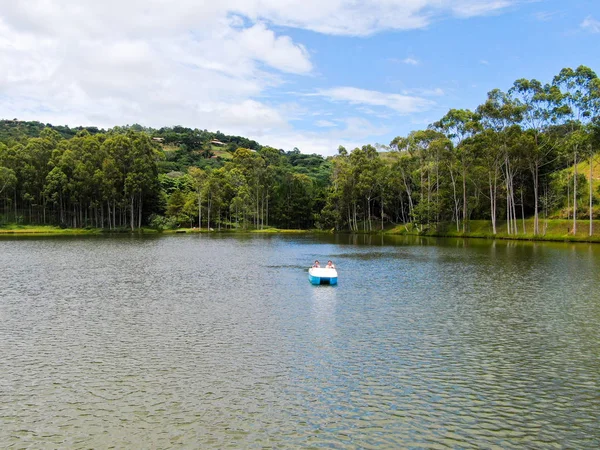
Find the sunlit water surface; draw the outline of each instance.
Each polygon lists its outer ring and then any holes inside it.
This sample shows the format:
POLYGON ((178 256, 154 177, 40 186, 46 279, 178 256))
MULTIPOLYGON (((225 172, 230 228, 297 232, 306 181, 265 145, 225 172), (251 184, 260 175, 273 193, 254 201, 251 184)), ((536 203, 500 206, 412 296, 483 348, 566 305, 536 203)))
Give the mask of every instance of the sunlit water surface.
POLYGON ((159 237, 0 239, 0 448, 18 448, 263 448, 323 447, 336 448, 600 448, 600 246, 367 237, 189 236, 159 237), (339 270, 339 286, 310 286, 305 268, 315 259, 333 259, 339 270))

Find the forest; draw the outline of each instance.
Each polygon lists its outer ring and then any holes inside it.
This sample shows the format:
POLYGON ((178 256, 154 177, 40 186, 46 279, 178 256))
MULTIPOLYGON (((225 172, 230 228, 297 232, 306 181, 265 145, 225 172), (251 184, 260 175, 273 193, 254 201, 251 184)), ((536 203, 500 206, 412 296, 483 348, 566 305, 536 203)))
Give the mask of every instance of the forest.
POLYGON ((293 229, 322 229, 357 232, 373 232, 396 224, 410 224, 420 232, 448 223, 459 232, 468 232, 470 220, 488 220, 495 235, 501 223, 508 234, 545 234, 542 219, 569 219, 571 233, 577 232, 578 220, 587 219, 591 236, 600 198, 597 155, 600 144, 600 80, 592 69, 584 66, 564 69, 548 82, 519 78, 505 91, 493 89, 475 110, 453 109, 428 127, 394 139, 387 145, 367 145, 351 150, 340 147, 334 157, 302 154, 298 149, 287 151, 261 145, 247 138, 179 126, 156 129, 133 125, 105 130, 94 127, 72 127, 11 120, 0 121, 0 223, 51 224, 67 228, 137 229, 146 226, 161 229, 185 227, 207 229, 260 229, 270 227, 293 229), (533 229, 525 230, 525 218, 533 218, 533 229))

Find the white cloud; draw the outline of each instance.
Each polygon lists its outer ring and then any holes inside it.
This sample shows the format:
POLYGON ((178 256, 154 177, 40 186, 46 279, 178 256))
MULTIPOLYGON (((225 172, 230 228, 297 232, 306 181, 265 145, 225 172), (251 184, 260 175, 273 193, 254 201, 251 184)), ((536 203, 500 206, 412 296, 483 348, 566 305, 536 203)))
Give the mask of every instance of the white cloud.
MULTIPOLYGON (((31 119, 60 124, 110 126, 138 122, 152 127, 179 124, 257 137, 264 136, 267 145, 269 136, 289 136, 292 142, 296 135, 291 123, 299 113, 284 104, 266 100, 270 89, 293 80, 292 75, 312 75, 315 71, 309 49, 291 38, 283 27, 292 27, 329 34, 363 36, 387 30, 407 30, 423 28, 448 17, 469 17, 497 12, 521 0, 327 0, 180 0, 174 3, 162 0, 35 0, 10 2, 2 0, 0 21, 0 117, 31 119)), ((342 87, 318 92, 321 97, 367 107, 378 107, 405 114, 429 109, 433 103, 420 96, 435 95, 422 92, 393 94, 342 87)), ((359 129, 375 132, 376 128, 354 122, 359 129)), ((408 57, 404 62, 411 65, 419 61, 408 57)), ((323 132, 329 132, 331 127, 321 127, 323 132)))
POLYGON ((420 61, 410 57, 408 57, 402 60, 403 63, 408 65, 412 65, 416 66, 420 64, 420 61))
POLYGON ((291 130, 283 133, 269 133, 260 137, 276 148, 282 148, 286 150, 296 147, 306 153, 318 153, 327 156, 333 155, 337 153, 338 146, 342 145, 348 149, 353 149, 361 146, 368 142, 374 142, 379 140, 391 131, 387 128, 374 125, 366 119, 358 117, 346 117, 338 121, 345 126, 337 128, 329 128, 325 130, 300 132, 291 130))
MULTIPOLYGON (((135 10, 139 2, 112 3, 118 13, 108 18, 106 10, 90 2, 84 9, 76 4, 60 6, 49 1, 37 1, 26 9, 20 1, 9 7, 0 22, 0 106, 0 117, 35 119, 53 123, 90 124, 108 127, 121 124, 138 122, 153 126, 184 124, 239 133, 261 133, 274 127, 286 126, 287 122, 275 108, 255 99, 270 87, 280 84, 285 73, 307 74, 313 70, 307 50, 286 36, 277 35, 261 23, 241 28, 235 18, 229 18, 220 11, 208 21, 191 12, 189 18, 184 8, 166 11, 156 0, 146 9, 135 10)), ((211 7, 205 7, 207 14, 211 15, 211 7)))
POLYGON ((286 36, 276 37, 274 32, 268 30, 264 24, 258 24, 250 28, 245 29, 240 32, 240 42, 244 50, 248 51, 252 57, 284 72, 297 73, 309 73, 312 69, 312 65, 310 61, 308 53, 304 47, 300 45, 295 45, 290 38, 286 36))
POLYGON ((583 29, 592 33, 600 33, 600 21, 595 19, 591 16, 587 16, 581 24, 580 27, 583 29))
POLYGON ((452 9, 455 15, 466 18, 478 16, 496 12, 506 8, 516 3, 515 1, 511 0, 467 0, 461 1, 454 2, 452 9))
POLYGON ((450 16, 465 18, 488 14, 500 11, 516 3, 521 0, 365 0, 361 1, 349 0, 332 0, 325 2, 321 0, 239 0, 236 4, 238 12, 254 18, 263 19, 281 25, 307 29, 327 34, 348 35, 368 35, 384 30, 407 30, 424 28, 438 18, 450 16))
POLYGON ((489 61, 485 60, 486 59, 483 59, 479 60, 479 63, 482 65, 490 65, 489 61))
POLYGON ((309 94, 321 96, 333 101, 342 101, 357 105, 366 105, 384 107, 391 109, 402 114, 406 114, 424 111, 430 109, 435 103, 422 97, 390 93, 386 93, 352 87, 337 87, 335 88, 319 90, 316 94, 309 94))
POLYGON ((423 88, 416 88, 412 89, 408 89, 401 92, 406 95, 429 96, 438 97, 443 96, 446 94, 444 90, 440 88, 425 89, 423 88))
POLYGON ((534 19, 541 22, 547 22, 552 20, 556 17, 563 14, 562 13, 561 11, 538 11, 533 14, 534 19))
POLYGON ((336 127, 337 125, 336 123, 328 120, 319 120, 315 122, 315 125, 318 127, 325 128, 336 127))

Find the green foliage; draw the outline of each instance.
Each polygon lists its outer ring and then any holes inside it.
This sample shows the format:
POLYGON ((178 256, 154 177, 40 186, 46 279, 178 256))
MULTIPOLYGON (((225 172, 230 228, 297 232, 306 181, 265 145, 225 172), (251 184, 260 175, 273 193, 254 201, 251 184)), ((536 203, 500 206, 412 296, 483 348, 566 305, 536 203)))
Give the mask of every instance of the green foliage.
POLYGON ((494 88, 476 110, 452 109, 426 129, 394 138, 384 153, 369 144, 349 151, 341 146, 335 156, 328 158, 262 146, 246 138, 179 126, 154 129, 135 124, 103 131, 93 127, 73 128, 10 120, 0 121, 0 212, 4 221, 62 225, 72 227, 138 228, 148 223, 157 229, 188 227, 222 229, 320 228, 367 232, 383 229, 390 223, 403 223, 407 229, 433 230, 441 223, 451 223, 455 233, 467 233, 473 220, 490 219, 493 234, 503 221, 507 235, 541 233, 540 220, 551 217, 576 219, 587 214, 597 204, 596 179, 590 184, 589 173, 577 172, 580 161, 592 161, 600 143, 600 81, 592 70, 581 65, 576 70, 565 68, 549 83, 524 79, 517 80, 507 92, 494 88), (523 218, 534 216, 532 230, 523 218))

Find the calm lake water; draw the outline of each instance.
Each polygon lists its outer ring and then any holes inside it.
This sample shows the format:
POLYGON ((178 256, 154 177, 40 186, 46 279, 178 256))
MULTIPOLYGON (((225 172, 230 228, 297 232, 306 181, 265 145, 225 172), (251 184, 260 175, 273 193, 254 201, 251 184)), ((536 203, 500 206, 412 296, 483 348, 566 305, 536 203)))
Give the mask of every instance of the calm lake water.
POLYGON ((12 238, 0 240, 0 448, 296 448, 600 448, 600 246, 588 245, 404 238, 359 237, 181 235, 160 237, 12 238), (339 270, 339 286, 311 286, 305 270, 314 259, 333 259, 339 270))

